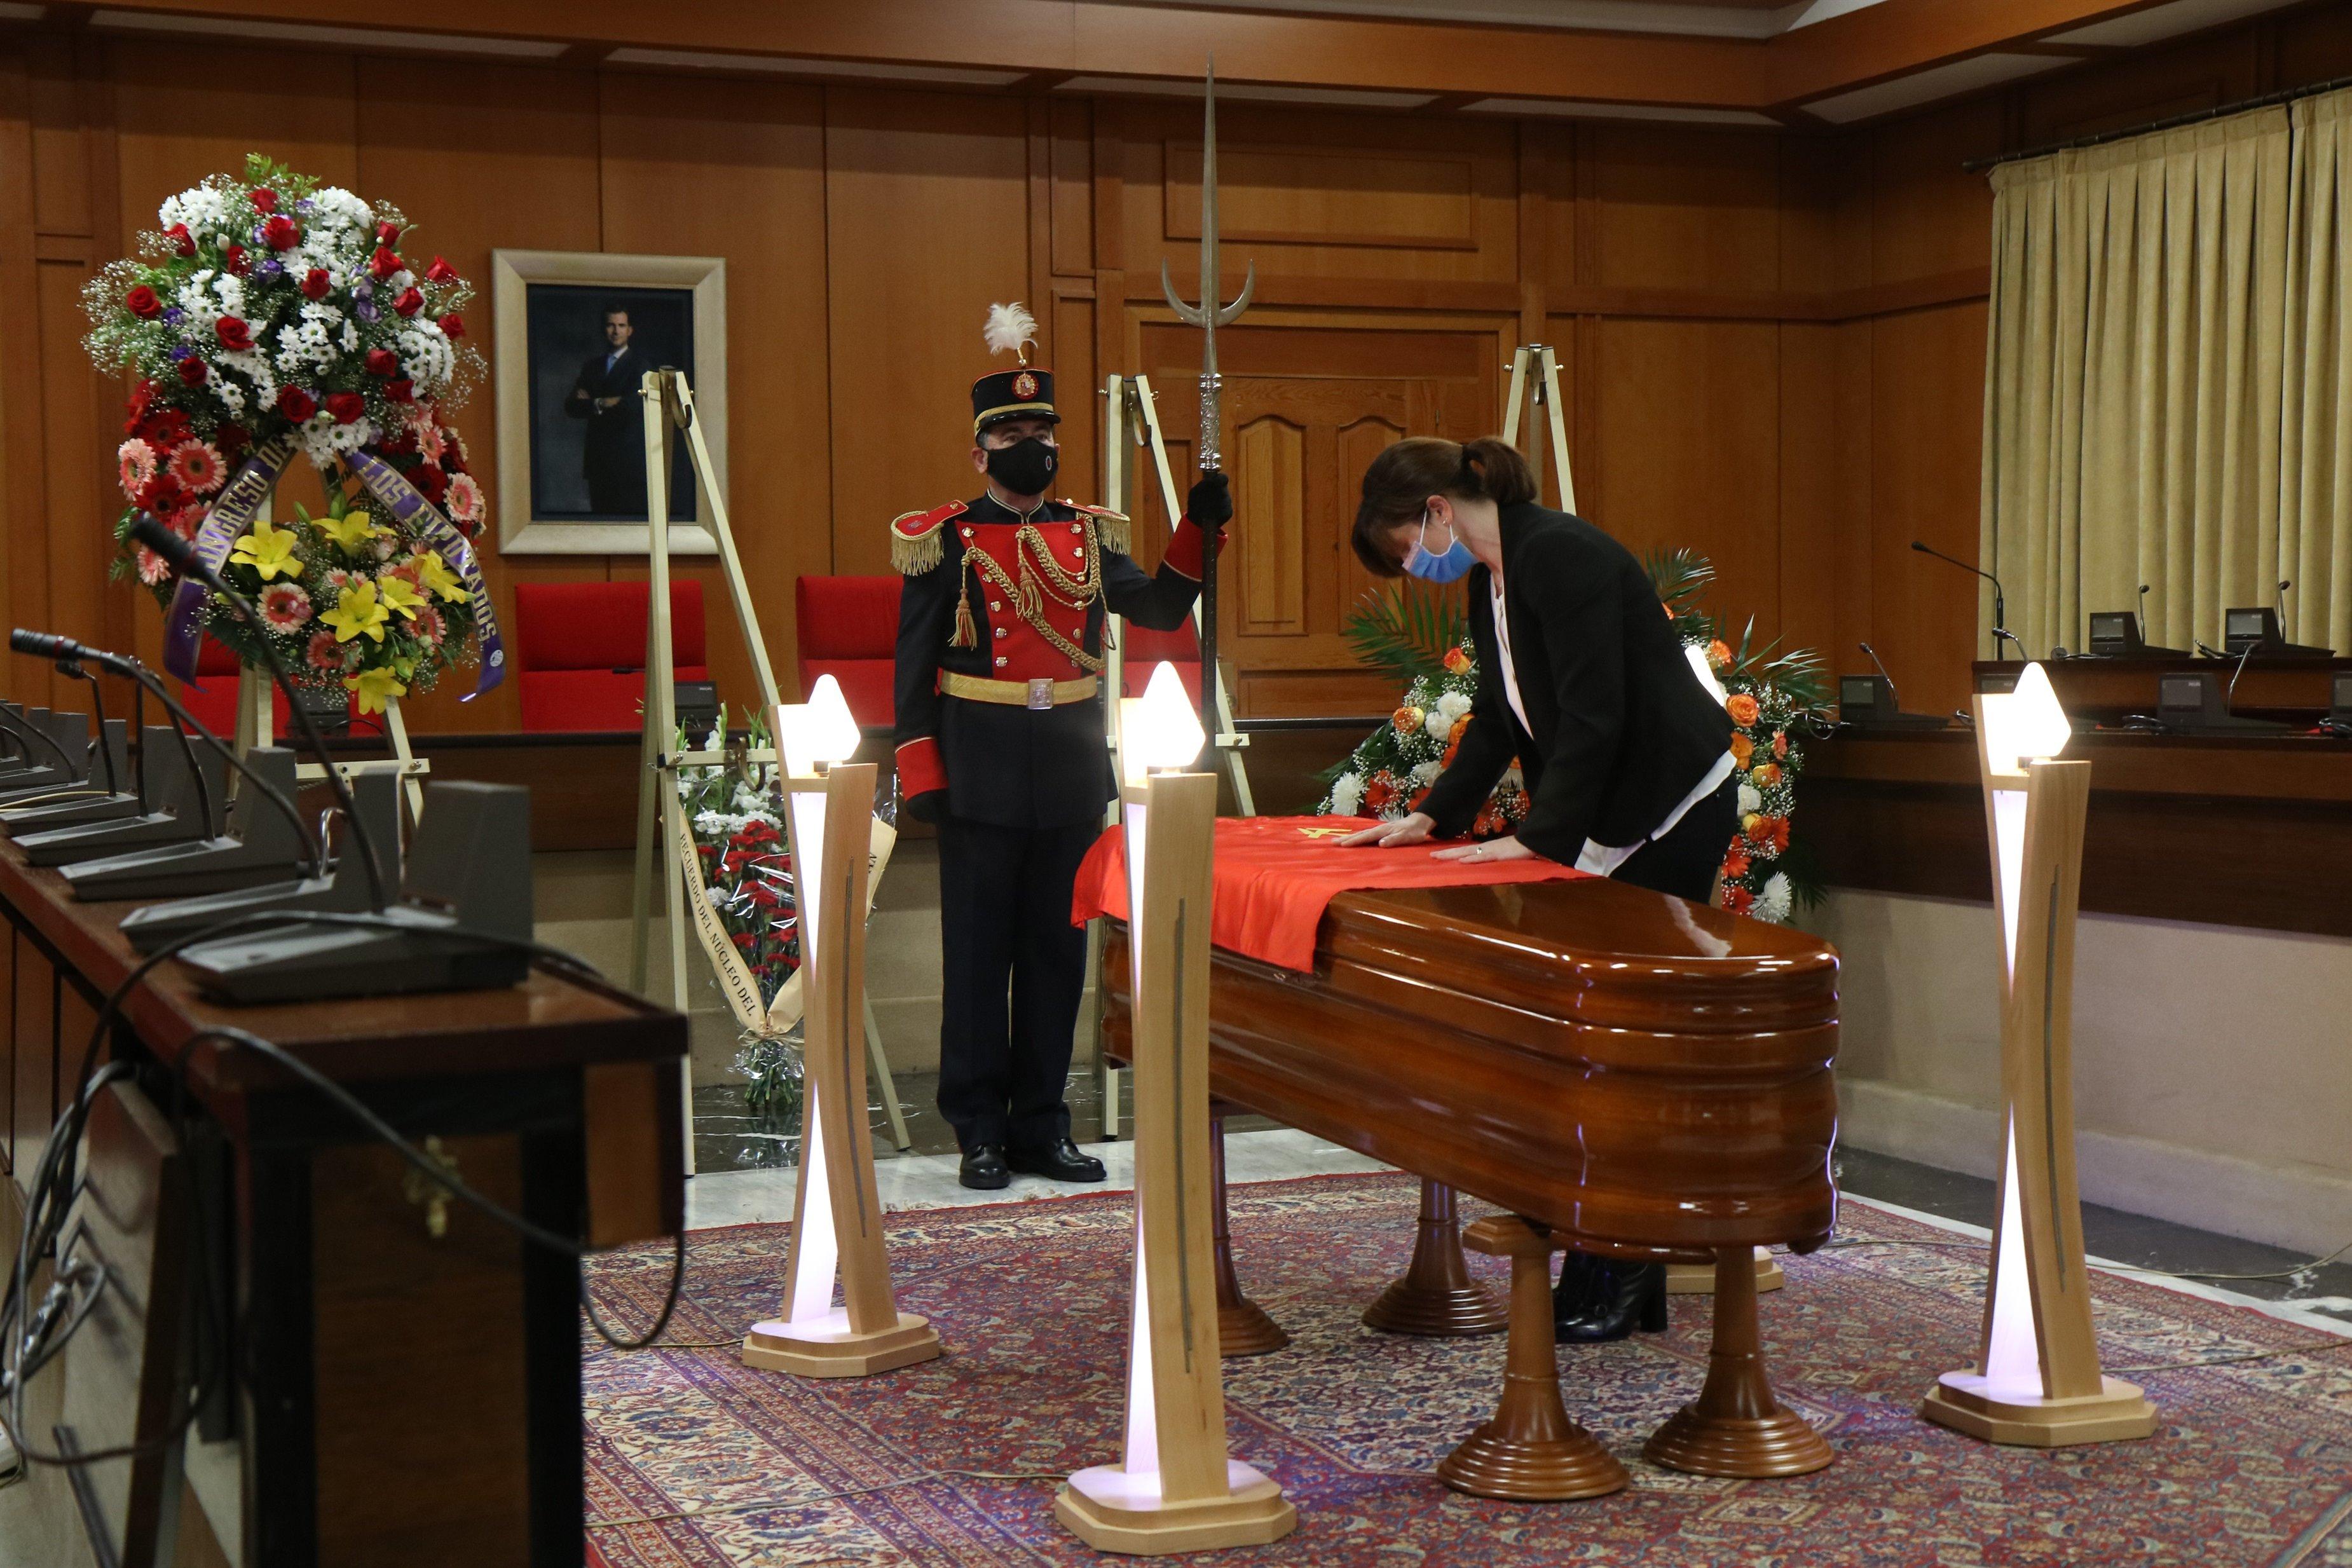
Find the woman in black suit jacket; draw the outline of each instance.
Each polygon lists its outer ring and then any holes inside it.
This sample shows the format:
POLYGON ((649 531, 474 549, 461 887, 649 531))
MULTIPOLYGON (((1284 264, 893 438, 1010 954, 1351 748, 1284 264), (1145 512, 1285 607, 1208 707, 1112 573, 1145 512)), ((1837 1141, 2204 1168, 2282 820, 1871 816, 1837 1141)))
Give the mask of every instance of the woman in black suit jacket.
MULTIPOLYGON (((1352 539, 1357 555, 1376 576, 1467 580, 1468 619, 1480 675, 1454 759, 1411 816, 1350 835, 1342 843, 1397 846, 1464 832, 1515 756, 1522 766, 1530 806, 1515 836, 1437 850, 1438 858, 1482 861, 1538 855, 1689 900, 1706 902, 1737 826, 1737 783, 1727 710, 1700 677, 1639 562, 1622 545, 1581 518, 1538 506, 1532 474, 1513 447, 1492 436, 1465 444, 1420 437, 1391 444, 1368 469, 1352 539)), ((1561 1340, 1605 1339, 1665 1323, 1662 1266, 1615 1264, 1569 1253, 1555 1309, 1561 1340)))

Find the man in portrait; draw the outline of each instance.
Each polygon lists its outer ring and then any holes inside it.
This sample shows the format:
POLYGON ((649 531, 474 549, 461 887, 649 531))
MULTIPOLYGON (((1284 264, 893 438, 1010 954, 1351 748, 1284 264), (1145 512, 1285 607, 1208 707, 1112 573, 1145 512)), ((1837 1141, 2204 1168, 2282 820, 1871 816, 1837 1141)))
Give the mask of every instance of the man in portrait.
POLYGON ((602 313, 604 350, 583 361, 562 407, 569 417, 586 421, 582 460, 593 512, 643 517, 646 512, 643 412, 638 393, 640 378, 647 366, 645 354, 631 348, 634 327, 626 306, 609 303, 602 313))

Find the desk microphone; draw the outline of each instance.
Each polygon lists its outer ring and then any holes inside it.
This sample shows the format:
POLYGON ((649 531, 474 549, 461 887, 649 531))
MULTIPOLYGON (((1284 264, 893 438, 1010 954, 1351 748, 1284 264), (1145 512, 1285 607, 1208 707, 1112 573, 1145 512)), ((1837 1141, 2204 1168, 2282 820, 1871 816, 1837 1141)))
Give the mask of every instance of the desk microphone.
POLYGON ((1858 644, 1861 649, 1870 659, 1880 676, 1886 681, 1890 698, 1894 701, 1896 711, 1900 710, 1900 698, 1894 681, 1870 643, 1865 640, 1858 644))
POLYGON ((2281 580, 2276 586, 2276 611, 2282 632, 2286 624, 2286 614, 2284 607, 2284 593, 2293 586, 2292 580, 2281 580))
POLYGON ((2138 586, 2136 606, 2136 617, 2137 621, 2143 643, 2147 642, 2147 624, 2145 612, 2145 597, 2151 590, 2151 584, 2143 583, 2138 586))
MULTIPOLYGON (((270 640, 265 635, 257 640, 276 686, 285 695, 290 712, 324 768, 326 779, 352 831, 369 883, 372 910, 381 913, 391 901, 367 819, 359 811, 347 780, 336 767, 308 706, 303 703, 270 640)), ((251 626, 265 624, 257 609, 245 596, 228 585, 187 540, 143 511, 137 514, 128 530, 129 537, 154 552, 175 577, 194 579, 227 601, 251 626)), ((315 864, 323 873, 323 852, 315 864)), ((160 681, 152 688, 162 695, 160 681)))
POLYGON ((108 743, 107 720, 100 683, 84 668, 78 657, 60 657, 54 666, 59 674, 84 683, 89 687, 97 729, 96 747, 104 769, 107 795, 120 795, 112 747, 108 743))
POLYGON ((1933 549, 1915 538, 1910 547, 1913 550, 1947 562, 1982 578, 1992 585, 1995 597, 1994 622, 1991 631, 1997 645, 2004 640, 2016 645, 2021 660, 2028 657, 2024 643, 2006 628, 2005 594, 2000 580, 1993 574, 1968 562, 1933 549))

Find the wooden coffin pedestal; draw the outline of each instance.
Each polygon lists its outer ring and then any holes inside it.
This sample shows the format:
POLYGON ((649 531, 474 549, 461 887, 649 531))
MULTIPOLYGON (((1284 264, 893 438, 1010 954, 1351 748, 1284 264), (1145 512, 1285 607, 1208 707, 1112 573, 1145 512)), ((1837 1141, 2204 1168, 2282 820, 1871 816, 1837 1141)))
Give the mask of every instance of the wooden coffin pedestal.
MULTIPOLYGON (((1828 1239, 1836 1207, 1829 1164, 1835 1127, 1836 954, 1815 937, 1598 878, 1570 883, 1342 894, 1322 918, 1312 972, 1288 971, 1218 949, 1212 963, 1212 1093, 1426 1178, 1415 1269, 1423 1305, 1465 1284, 1447 1187, 1508 1210, 1474 1228, 1473 1245, 1514 1256, 1509 1386, 1499 1413, 1440 1473, 1463 1490, 1524 1500, 1593 1496, 1608 1476, 1583 1453, 1550 1378, 1550 1295, 1529 1285, 1558 1248, 1716 1268, 1715 1336, 1706 1390, 1650 1440, 1652 1461, 1700 1473, 1751 1479, 1802 1473, 1831 1462, 1828 1444, 1771 1396, 1760 1350, 1754 1248, 1780 1243, 1804 1254, 1828 1239)), ((1115 1055, 1126 1046, 1129 969, 1124 934, 1115 925, 1103 964, 1107 1030, 1115 1055)), ((1437 1332, 1475 1332, 1475 1313, 1437 1313, 1437 1332)))

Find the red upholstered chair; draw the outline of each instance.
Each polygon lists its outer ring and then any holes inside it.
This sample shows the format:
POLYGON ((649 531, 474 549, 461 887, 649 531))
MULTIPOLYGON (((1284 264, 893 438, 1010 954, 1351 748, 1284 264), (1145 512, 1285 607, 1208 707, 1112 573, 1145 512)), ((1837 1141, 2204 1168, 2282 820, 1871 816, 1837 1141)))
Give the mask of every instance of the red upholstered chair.
MULTIPOLYGON (((512 643, 514 674, 525 731, 632 731, 641 728, 649 594, 646 581, 518 584, 512 643)), ((709 681, 701 584, 689 579, 670 585, 671 648, 677 681, 709 681)))
POLYGON ((796 618, 799 676, 803 697, 821 675, 833 674, 860 727, 887 728, 895 723, 894 675, 896 642, 902 578, 896 576, 803 576, 796 583, 796 618))
MULTIPOLYGON (((225 740, 234 737, 241 679, 239 661, 223 645, 206 634, 200 642, 194 685, 181 682, 176 695, 202 726, 225 740)), ((273 692, 274 734, 283 736, 290 726, 283 693, 273 692)), ((162 723, 162 716, 151 710, 151 719, 162 723)))

